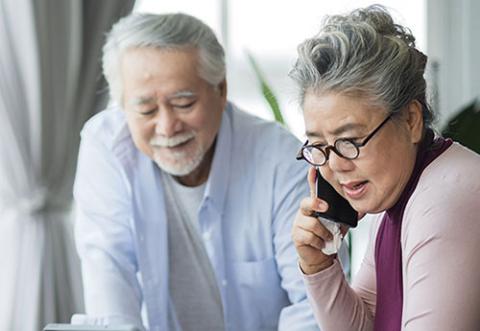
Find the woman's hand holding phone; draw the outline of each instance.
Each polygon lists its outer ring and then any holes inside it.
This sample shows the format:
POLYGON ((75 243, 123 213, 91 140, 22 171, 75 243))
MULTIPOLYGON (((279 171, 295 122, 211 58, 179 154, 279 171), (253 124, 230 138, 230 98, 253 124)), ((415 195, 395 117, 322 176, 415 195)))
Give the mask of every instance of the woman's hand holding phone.
POLYGON ((316 169, 312 167, 308 173, 308 181, 310 188, 310 197, 306 198, 301 201, 300 209, 297 213, 292 230, 292 238, 298 254, 300 267, 305 274, 311 274, 316 273, 327 268, 333 264, 334 255, 327 255, 322 252, 322 248, 325 246, 325 242, 333 239, 333 234, 315 217, 315 212, 326 212, 328 209, 328 202, 316 197, 316 169))

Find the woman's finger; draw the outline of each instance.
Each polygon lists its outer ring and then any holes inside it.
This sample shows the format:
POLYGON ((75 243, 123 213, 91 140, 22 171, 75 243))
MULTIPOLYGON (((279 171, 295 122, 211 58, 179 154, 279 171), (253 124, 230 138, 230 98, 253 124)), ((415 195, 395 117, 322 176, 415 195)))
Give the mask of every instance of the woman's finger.
POLYGON ((302 246, 310 246, 321 250, 324 246, 324 240, 318 237, 313 233, 305 230, 301 228, 297 228, 297 230, 292 234, 292 238, 294 242, 297 247, 302 246))
POLYGON ((345 237, 345 236, 348 231, 350 227, 346 225, 343 225, 343 223, 340 227, 340 232, 343 237, 345 237))
POLYGON ((309 168, 307 178, 310 189, 310 197, 312 198, 316 198, 316 185, 317 173, 317 169, 313 166, 309 168))
POLYGON ((300 206, 300 210, 303 215, 308 216, 314 216, 316 211, 317 212, 326 212, 328 209, 328 203, 325 201, 318 198, 313 198, 309 197, 311 198, 305 198, 301 201, 300 206))
POLYGON ((333 235, 332 234, 318 219, 311 217, 304 217, 300 219, 299 219, 296 225, 298 227, 304 230, 312 233, 318 237, 325 241, 328 241, 333 239, 333 235))

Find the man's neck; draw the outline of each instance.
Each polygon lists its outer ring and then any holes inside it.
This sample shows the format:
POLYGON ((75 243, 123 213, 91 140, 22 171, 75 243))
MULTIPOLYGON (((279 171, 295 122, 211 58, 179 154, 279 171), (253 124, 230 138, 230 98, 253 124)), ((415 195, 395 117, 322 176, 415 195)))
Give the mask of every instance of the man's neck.
POLYGON ((206 182, 209 176, 210 171, 215 149, 216 143, 216 138, 212 145, 205 155, 200 165, 189 174, 184 176, 174 176, 175 180, 176 180, 181 184, 185 186, 192 187, 198 186, 206 182))

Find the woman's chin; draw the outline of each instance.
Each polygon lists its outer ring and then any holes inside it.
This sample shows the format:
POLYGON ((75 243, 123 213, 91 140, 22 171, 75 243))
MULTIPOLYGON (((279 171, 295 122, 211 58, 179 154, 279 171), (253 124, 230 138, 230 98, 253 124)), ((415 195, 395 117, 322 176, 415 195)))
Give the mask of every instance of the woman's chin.
POLYGON ((365 201, 352 201, 354 202, 350 202, 351 206, 357 211, 359 215, 363 215, 368 214, 375 213, 374 208, 365 201))

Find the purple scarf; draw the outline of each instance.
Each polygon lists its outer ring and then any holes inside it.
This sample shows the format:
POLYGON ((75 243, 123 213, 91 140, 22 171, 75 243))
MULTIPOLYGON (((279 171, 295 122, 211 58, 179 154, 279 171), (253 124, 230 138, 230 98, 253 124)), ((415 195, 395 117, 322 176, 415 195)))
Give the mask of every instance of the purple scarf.
POLYGON ((375 255, 377 291, 376 310, 374 328, 375 331, 400 331, 401 327, 403 299, 403 288, 401 234, 402 219, 407 202, 417 186, 418 181, 423 171, 428 165, 448 148, 453 142, 449 139, 438 138, 434 140, 434 136, 433 131, 428 130, 425 137, 419 147, 416 160, 412 174, 407 184, 398 201, 389 209, 385 213, 376 238, 375 255))

